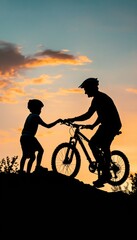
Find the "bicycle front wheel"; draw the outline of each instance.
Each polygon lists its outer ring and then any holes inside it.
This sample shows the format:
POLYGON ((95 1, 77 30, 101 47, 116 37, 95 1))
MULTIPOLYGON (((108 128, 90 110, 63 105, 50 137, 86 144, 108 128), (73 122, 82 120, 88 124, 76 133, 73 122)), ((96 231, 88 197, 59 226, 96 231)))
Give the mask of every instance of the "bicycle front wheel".
POLYGON ((70 143, 60 143, 62 144, 58 145, 54 151, 52 156, 51 163, 53 171, 66 175, 70 177, 75 177, 78 173, 80 168, 81 162, 80 155, 78 151, 74 146, 69 144, 70 143))
POLYGON ((112 177, 108 181, 108 183, 112 185, 113 186, 118 186, 124 183, 127 179, 129 175, 130 171, 130 167, 128 159, 124 153, 118 150, 113 150, 111 153, 111 159, 110 172, 112 177))

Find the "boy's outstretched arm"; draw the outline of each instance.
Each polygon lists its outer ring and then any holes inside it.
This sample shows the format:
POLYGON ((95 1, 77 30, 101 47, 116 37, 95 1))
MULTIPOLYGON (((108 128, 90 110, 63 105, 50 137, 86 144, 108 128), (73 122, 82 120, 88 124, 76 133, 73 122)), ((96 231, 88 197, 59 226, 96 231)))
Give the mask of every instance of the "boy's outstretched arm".
POLYGON ((53 122, 48 124, 46 123, 41 119, 39 123, 41 125, 44 127, 49 128, 53 127, 57 124, 62 122, 64 120, 60 119, 57 119, 57 120, 53 122))

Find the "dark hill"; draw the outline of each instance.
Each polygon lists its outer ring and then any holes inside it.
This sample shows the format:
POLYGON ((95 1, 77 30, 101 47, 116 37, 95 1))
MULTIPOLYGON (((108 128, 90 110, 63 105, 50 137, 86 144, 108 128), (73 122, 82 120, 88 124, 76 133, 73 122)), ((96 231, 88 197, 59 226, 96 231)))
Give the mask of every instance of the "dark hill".
POLYGON ((55 227, 60 228, 60 231, 66 231, 66 235, 69 228, 74 230, 81 231, 85 225, 86 229, 85 234, 90 234, 91 229, 95 231, 100 227, 104 229, 118 226, 127 225, 133 217, 137 215, 137 198, 122 192, 106 192, 95 188, 78 180, 70 178, 60 174, 56 174, 52 171, 43 172, 37 174, 33 173, 28 175, 12 174, 0 173, 1 195, 1 219, 3 219, 4 227, 7 226, 6 221, 12 226, 12 229, 17 227, 23 233, 23 229, 30 231, 30 228, 33 233, 39 229, 39 231, 53 229, 49 234, 55 234, 55 227))

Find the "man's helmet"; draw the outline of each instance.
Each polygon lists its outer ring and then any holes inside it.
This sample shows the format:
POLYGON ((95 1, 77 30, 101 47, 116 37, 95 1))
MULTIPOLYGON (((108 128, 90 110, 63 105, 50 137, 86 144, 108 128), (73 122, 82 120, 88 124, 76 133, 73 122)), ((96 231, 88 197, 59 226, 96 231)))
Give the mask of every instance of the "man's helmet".
POLYGON ((36 99, 32 99, 28 101, 28 108, 29 110, 33 110, 38 109, 43 107, 44 105, 40 100, 36 99))
POLYGON ((99 82, 97 78, 89 78, 85 80, 79 87, 80 88, 88 88, 97 87, 99 84, 99 82))

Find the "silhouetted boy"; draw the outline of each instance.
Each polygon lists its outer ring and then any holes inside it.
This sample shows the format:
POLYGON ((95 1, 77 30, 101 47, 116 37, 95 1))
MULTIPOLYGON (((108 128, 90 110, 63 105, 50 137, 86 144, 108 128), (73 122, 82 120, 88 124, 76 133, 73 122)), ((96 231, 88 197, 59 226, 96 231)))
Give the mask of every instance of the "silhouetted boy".
POLYGON ((41 125, 46 128, 50 128, 54 126, 62 121, 62 119, 59 119, 49 124, 45 123, 40 117, 41 110, 44 105, 40 100, 36 99, 33 99, 28 101, 28 106, 27 106, 31 113, 30 113, 26 119, 22 132, 22 134, 20 138, 20 142, 22 150, 22 157, 20 163, 20 168, 19 173, 23 172, 24 167, 26 159, 29 158, 28 164, 27 167, 27 173, 30 173, 32 165, 35 159, 35 157, 37 161, 35 171, 39 170, 41 164, 42 158, 44 151, 43 147, 41 145, 35 136, 36 133, 38 128, 38 125, 41 125), (37 151, 37 156, 35 156, 35 155, 37 151))

